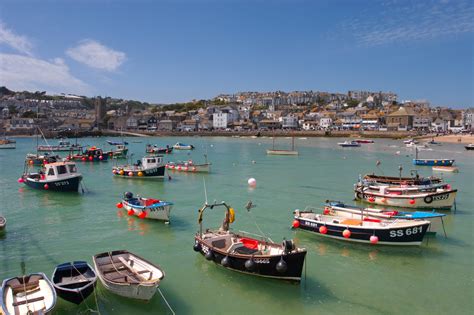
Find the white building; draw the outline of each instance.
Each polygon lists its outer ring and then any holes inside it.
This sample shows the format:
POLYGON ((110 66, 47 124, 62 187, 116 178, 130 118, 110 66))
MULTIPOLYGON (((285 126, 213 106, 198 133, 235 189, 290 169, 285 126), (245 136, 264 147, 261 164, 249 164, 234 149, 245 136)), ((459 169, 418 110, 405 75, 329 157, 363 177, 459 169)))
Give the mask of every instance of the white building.
POLYGON ((281 119, 283 129, 294 129, 298 128, 298 119, 296 116, 292 115, 289 115, 282 117, 282 121, 281 119))
POLYGON ((321 128, 330 128, 333 124, 332 118, 328 117, 322 117, 321 119, 320 117, 320 121, 319 124, 321 128))
POLYGON ((223 112, 213 113, 213 128, 216 129, 223 129, 227 128, 228 124, 228 113, 223 112))

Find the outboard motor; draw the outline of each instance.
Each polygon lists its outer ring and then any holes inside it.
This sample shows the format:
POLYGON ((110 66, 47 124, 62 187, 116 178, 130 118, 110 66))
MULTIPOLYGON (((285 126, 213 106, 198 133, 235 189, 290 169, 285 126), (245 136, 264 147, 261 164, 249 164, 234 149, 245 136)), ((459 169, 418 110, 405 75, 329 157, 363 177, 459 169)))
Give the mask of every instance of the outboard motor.
POLYGON ((133 193, 129 192, 125 192, 124 195, 124 199, 129 200, 133 198, 133 193))

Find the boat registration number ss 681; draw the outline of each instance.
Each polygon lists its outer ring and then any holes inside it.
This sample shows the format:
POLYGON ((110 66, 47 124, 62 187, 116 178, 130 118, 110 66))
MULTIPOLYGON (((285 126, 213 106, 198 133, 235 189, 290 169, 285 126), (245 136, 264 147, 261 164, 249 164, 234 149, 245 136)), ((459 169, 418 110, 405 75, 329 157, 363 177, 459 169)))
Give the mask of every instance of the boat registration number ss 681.
POLYGON ((423 226, 419 226, 417 227, 410 228, 403 230, 394 230, 390 231, 390 237, 397 237, 408 236, 420 233, 422 233, 423 226))

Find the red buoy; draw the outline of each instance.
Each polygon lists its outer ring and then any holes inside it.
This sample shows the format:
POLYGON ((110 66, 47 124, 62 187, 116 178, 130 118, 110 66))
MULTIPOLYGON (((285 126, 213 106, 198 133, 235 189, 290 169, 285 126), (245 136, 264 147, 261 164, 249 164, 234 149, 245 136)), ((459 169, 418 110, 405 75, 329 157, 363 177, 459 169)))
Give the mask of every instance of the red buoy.
POLYGON ((44 189, 47 190, 49 189, 49 185, 48 184, 44 184, 44 189))
POLYGON ((118 202, 116 205, 116 207, 120 209, 124 207, 123 206, 122 202, 118 202))
POLYGON ((92 161, 93 159, 93 157, 91 156, 89 156, 89 161, 92 161))
POLYGON ((131 209, 127 211, 127 214, 130 216, 134 215, 134 211, 135 210, 131 209))
POLYGON ((408 202, 412 205, 416 204, 415 203, 415 199, 412 199, 408 202))
POLYGON ((379 238, 377 236, 373 235, 370 237, 370 243, 373 244, 377 244, 379 240, 379 238))
POLYGON ((375 198, 373 197, 369 197, 368 201, 370 202, 374 202, 375 200, 375 198))
POLYGON ((323 211, 323 214, 326 215, 330 214, 330 210, 329 207, 325 207, 323 211))
POLYGON ((84 157, 81 158, 82 161, 86 161, 86 158, 84 157))
POLYGON ((102 160, 103 158, 102 154, 101 156, 100 154, 99 159, 102 160))
POLYGON ((327 234, 328 230, 326 226, 322 226, 319 228, 319 232, 322 234, 327 234))
POLYGON ((295 219, 292 224, 292 227, 295 228, 299 228, 300 224, 299 220, 297 220, 295 219))
POLYGON ((141 219, 147 218, 146 217, 147 215, 145 211, 143 211, 137 216, 141 219))
POLYGON ((350 230, 349 229, 345 229, 342 234, 344 238, 350 238, 351 234, 350 230))

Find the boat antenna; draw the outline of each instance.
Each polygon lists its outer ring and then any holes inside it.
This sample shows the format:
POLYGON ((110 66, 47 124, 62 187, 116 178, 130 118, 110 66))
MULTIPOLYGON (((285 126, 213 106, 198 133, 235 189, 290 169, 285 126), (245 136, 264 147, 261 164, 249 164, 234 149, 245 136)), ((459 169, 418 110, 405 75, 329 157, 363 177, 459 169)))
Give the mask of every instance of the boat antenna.
POLYGON ((415 144, 415 159, 418 159, 418 148, 415 144))
POLYGON ((402 165, 399 165, 398 170, 399 168, 399 176, 401 182, 402 172, 403 168, 402 165))
POLYGON ((381 162, 382 161, 378 160, 376 162, 376 166, 378 170, 382 173, 383 176, 384 174, 384 173, 382 169, 380 168, 381 162))
POLYGON ((208 199, 206 185, 205 179, 203 178, 204 190, 205 198, 205 202, 207 206, 208 203, 208 199))

